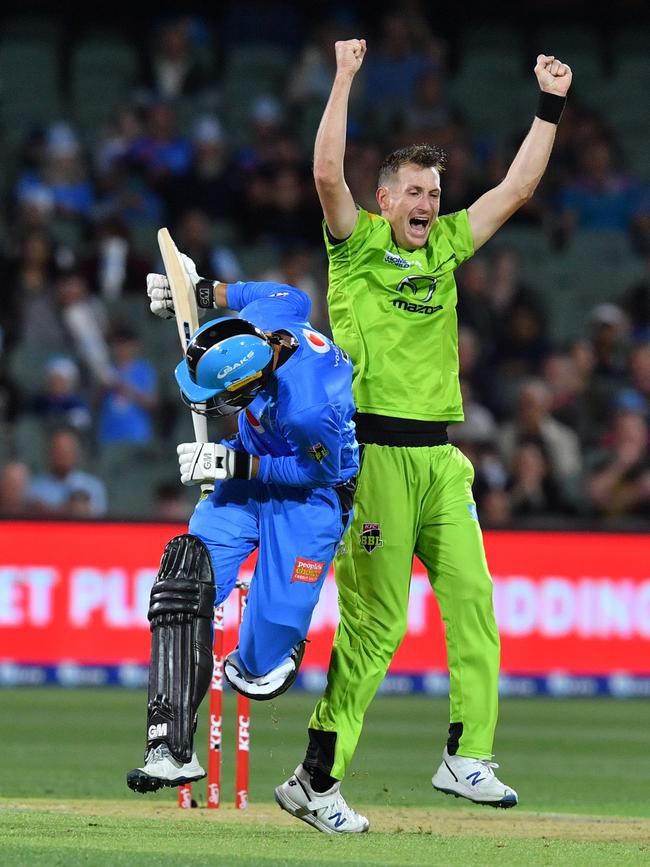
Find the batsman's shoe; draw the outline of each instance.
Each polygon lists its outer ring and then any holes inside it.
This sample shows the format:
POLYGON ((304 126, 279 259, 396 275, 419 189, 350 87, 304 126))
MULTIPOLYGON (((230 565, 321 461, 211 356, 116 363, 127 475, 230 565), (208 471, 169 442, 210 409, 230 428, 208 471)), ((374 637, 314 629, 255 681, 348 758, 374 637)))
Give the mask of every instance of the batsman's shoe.
POLYGON ((459 797, 463 797, 476 803, 505 808, 516 806, 519 801, 516 791, 502 783, 496 776, 493 769, 499 765, 486 759, 478 759, 457 755, 450 755, 445 746, 442 762, 432 779, 432 786, 439 791, 459 797))
POLYGON ((309 775, 301 763, 287 781, 275 789, 275 800, 281 808, 324 833, 357 833, 368 832, 369 822, 367 818, 356 813, 346 802, 340 793, 340 781, 323 793, 317 793, 311 788, 309 775))
POLYGON ((173 757, 166 744, 160 744, 147 753, 144 766, 134 769, 127 773, 127 784, 129 788, 137 792, 143 793, 155 791, 163 787, 174 787, 197 781, 205 777, 206 773, 198 761, 196 753, 193 753, 191 761, 187 763, 179 762, 173 757))

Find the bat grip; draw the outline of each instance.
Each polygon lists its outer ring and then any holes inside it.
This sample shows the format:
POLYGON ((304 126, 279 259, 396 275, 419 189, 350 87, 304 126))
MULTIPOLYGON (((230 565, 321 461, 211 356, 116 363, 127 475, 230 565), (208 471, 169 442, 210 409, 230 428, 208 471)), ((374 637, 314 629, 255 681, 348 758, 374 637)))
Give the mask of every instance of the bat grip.
MULTIPOLYGON (((197 442, 208 442, 208 435, 207 420, 205 416, 194 412, 191 413, 195 437, 197 442)), ((214 491, 214 484, 208 483, 201 484, 201 491, 202 495, 206 496, 214 491)))

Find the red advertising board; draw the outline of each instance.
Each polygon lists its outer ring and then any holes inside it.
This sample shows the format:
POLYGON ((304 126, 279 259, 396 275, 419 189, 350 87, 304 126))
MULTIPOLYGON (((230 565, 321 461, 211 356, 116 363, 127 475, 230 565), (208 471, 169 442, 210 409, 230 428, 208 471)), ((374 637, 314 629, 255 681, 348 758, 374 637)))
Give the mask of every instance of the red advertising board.
MULTIPOLYGON (((147 664, 149 651, 149 632, 146 618, 149 590, 166 540, 185 529, 167 524, 113 524, 38 522, 0 522, 0 661, 45 665, 73 662, 82 665, 147 664)), ((495 587, 495 605, 501 633, 503 673, 535 675, 556 671, 579 674, 604 675, 619 672, 641 675, 650 674, 650 536, 604 534, 487 532, 486 547, 495 587)), ((409 630, 392 664, 393 673, 446 671, 444 635, 436 603, 423 567, 415 562, 409 608, 409 630)), ((329 575, 313 618, 305 667, 326 669, 333 631, 338 619, 335 583, 329 575)), ((234 601, 226 607, 226 651, 236 644, 236 613, 234 601)), ((249 576, 255 566, 253 557, 243 571, 249 576)))

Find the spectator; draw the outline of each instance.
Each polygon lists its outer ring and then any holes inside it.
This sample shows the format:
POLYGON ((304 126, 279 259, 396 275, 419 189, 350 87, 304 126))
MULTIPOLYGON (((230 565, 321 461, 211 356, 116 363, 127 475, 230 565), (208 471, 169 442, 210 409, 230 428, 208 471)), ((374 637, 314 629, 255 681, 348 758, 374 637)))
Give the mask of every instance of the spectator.
POLYGON ((244 197, 238 204, 237 218, 241 237, 246 239, 247 243, 253 242, 275 246, 279 249, 303 245, 316 246, 321 235, 321 217, 317 210, 312 188, 307 182, 307 175, 296 166, 275 166, 271 165, 254 173, 247 183, 244 197))
POLYGON ((589 339, 593 353, 594 365, 587 391, 591 417, 598 437, 610 424, 613 400, 615 392, 626 385, 626 368, 627 364, 629 328, 627 320, 621 308, 610 302, 596 305, 591 312, 589 318, 589 339))
POLYGON ((550 348, 547 335, 545 310, 537 293, 521 279, 519 254, 513 249, 506 247, 496 248, 491 259, 491 296, 497 320, 497 331, 495 361, 497 372, 505 378, 539 375, 541 365, 550 348))
MULTIPOLYGON (((502 139, 499 143, 491 142, 482 160, 479 181, 482 191, 490 189, 499 184, 505 176, 524 135, 506 142, 502 139)), ((547 171, 535 196, 528 200, 508 221, 509 226, 519 226, 534 227, 542 231, 547 223, 550 208, 544 191, 550 183, 547 171)), ((558 131, 564 126, 564 120, 558 126, 558 131)), ((555 160, 552 160, 549 166, 550 171, 555 160)))
POLYGON ((376 189, 376 180, 382 157, 381 151, 375 141, 370 141, 360 136, 352 136, 348 138, 347 161, 349 167, 347 174, 351 188, 355 189, 355 199, 358 205, 372 212, 377 212, 376 189))
POLYGON ((477 496, 478 512, 483 529, 502 529, 511 526, 513 518, 511 502, 507 491, 500 489, 491 489, 486 491, 480 501, 480 505, 477 496))
POLYGON ((167 177, 160 185, 160 190, 154 189, 150 181, 141 171, 126 160, 116 160, 107 163, 97 174, 96 179, 98 204, 95 216, 101 225, 112 220, 124 226, 124 232, 142 225, 150 228, 152 223, 162 223, 163 203, 161 192, 166 194, 167 186, 174 183, 174 176, 167 177))
POLYGON ((83 501, 87 496, 88 504, 85 508, 89 516, 96 518, 105 515, 107 508, 107 500, 105 486, 100 479, 85 472, 80 469, 81 456, 78 436, 73 430, 62 428, 54 431, 50 434, 47 451, 48 463, 47 471, 34 477, 28 487, 27 498, 30 510, 37 515, 64 517, 75 517, 79 511, 79 500, 83 501))
POLYGON ((198 272, 215 274, 224 282, 235 282, 242 277, 242 269, 240 263, 234 251, 229 247, 215 242, 211 225, 206 213, 196 208, 184 211, 176 231, 178 247, 196 263, 198 272))
POLYGON ((239 148, 234 156, 234 167, 236 171, 245 174, 249 174, 259 170, 263 167, 273 166, 276 160, 279 140, 286 132, 284 127, 285 121, 285 110, 282 104, 275 96, 267 94, 260 94, 254 101, 250 109, 248 120, 248 133, 246 139, 246 144, 239 148))
POLYGON ((545 334, 544 322, 537 307, 523 301, 516 301, 507 311, 499 324, 499 334, 496 342, 495 361, 497 373, 505 379, 532 376, 539 374, 542 363, 550 350, 550 346, 545 334))
POLYGON ((109 375, 110 359, 105 337, 107 323, 104 307, 100 301, 90 295, 86 278, 79 272, 71 271, 61 275, 57 282, 57 298, 60 318, 79 358, 83 361, 93 378, 99 383, 105 383, 109 375))
POLYGON ((4 330, 0 327, 0 440, 4 437, 11 439, 13 432, 13 426, 17 418, 20 406, 19 390, 16 384, 14 377, 9 370, 6 355, 4 351, 4 330))
POLYGON ((195 96, 205 89, 210 83, 206 68, 200 59, 200 55, 197 49, 198 33, 197 22, 190 17, 182 15, 163 20, 153 32, 150 50, 146 58, 143 81, 144 86, 160 99, 169 100, 195 96))
POLYGON ((611 143, 604 138, 597 138, 587 143, 579 155, 579 167, 577 177, 566 184, 559 193, 560 220, 565 237, 570 237, 576 229, 583 231, 611 230, 626 233, 630 229, 633 218, 638 214, 642 198, 642 186, 637 179, 623 173, 617 165, 611 143))
POLYGON ((622 306, 630 321, 632 339, 639 341, 650 341, 650 254, 645 259, 644 277, 630 287, 625 295, 622 306))
POLYGON ((231 169, 225 136, 220 122, 216 116, 204 115, 199 118, 194 127, 192 139, 192 160, 188 174, 171 178, 165 189, 165 196, 170 222, 174 223, 181 219, 185 211, 192 209, 199 209, 211 219, 228 217, 232 211, 231 200, 235 192, 230 179, 231 169))
POLYGON ((153 516, 155 520, 164 521, 171 521, 186 524, 193 511, 194 506, 188 499, 184 490, 181 490, 177 481, 160 483, 155 489, 154 493, 153 516))
POLYGON ((545 314, 544 305, 538 293, 521 278, 521 258, 519 254, 513 247, 501 246, 493 250, 490 262, 491 270, 491 295, 494 306, 500 318, 507 319, 509 313, 514 307, 525 306, 536 313, 541 320, 545 321, 545 314))
POLYGON ((300 108, 316 104, 320 111, 327 100, 336 69, 331 49, 335 42, 346 38, 348 28, 357 22, 349 21, 350 15, 349 10, 336 9, 332 17, 316 24, 313 34, 304 45, 297 63, 289 77, 286 96, 289 105, 300 108))
POLYGON ((80 376, 78 366, 72 359, 62 356, 56 356, 47 361, 44 368, 44 379, 42 391, 34 396, 30 404, 30 410, 48 427, 65 425, 80 431, 86 431, 90 428, 91 420, 89 404, 79 391, 80 376))
POLYGON ((484 359, 492 360, 495 352, 497 335, 497 322, 494 307, 492 302, 488 263, 485 257, 475 256, 458 269, 458 315, 459 323, 472 329, 479 340, 484 359))
POLYGON ((489 409, 474 399, 470 382, 462 377, 461 382, 461 390, 463 398, 464 416, 464 421, 450 426, 449 431, 449 440, 464 451, 463 444, 470 443, 480 445, 492 443, 496 440, 497 426, 493 415, 489 409))
POLYGON ((2 262, 2 284, 5 289, 6 300, 0 313, 5 339, 5 350, 9 356, 13 346, 19 341, 26 346, 60 351, 65 348, 66 336, 60 321, 54 286, 58 271, 55 248, 47 231, 42 228, 33 227, 27 230, 17 246, 16 252, 2 262))
POLYGON ((112 113, 105 129, 99 132, 94 148, 94 162, 95 170, 101 174, 109 170, 111 166, 124 160, 135 142, 143 136, 143 118, 137 106, 127 102, 117 106, 112 113))
POLYGON ((364 94, 367 105, 372 108, 389 102, 396 105, 412 99, 417 80, 432 63, 439 63, 439 43, 432 37, 424 18, 417 19, 405 12, 391 12, 383 17, 381 24, 382 31, 379 45, 373 54, 368 57, 365 67, 365 85, 364 94))
POLYGON ((30 475, 28 465, 22 461, 12 460, 4 464, 0 472, 0 518, 18 518, 27 516, 28 512, 27 499, 27 493, 30 475))
POLYGON ((446 151, 446 158, 444 172, 444 193, 441 199, 441 213, 449 214, 465 208, 467 201, 475 201, 484 190, 482 183, 477 174, 471 149, 464 139, 453 141, 446 151))
POLYGON ((148 106, 145 115, 145 129, 142 135, 131 143, 124 157, 127 166, 140 173, 157 194, 164 194, 165 186, 172 177, 185 175, 190 171, 192 152, 189 140, 176 131, 177 117, 173 105, 166 101, 157 98, 148 106))
POLYGON ((628 394, 630 399, 644 412, 648 412, 650 408, 650 342, 634 346, 630 352, 628 364, 629 386, 621 391, 618 395, 628 394))
POLYGON ((86 170, 78 140, 72 129, 67 124, 59 123, 51 126, 47 133, 46 146, 42 165, 29 170, 20 177, 15 192, 16 199, 18 203, 37 194, 49 202, 52 213, 57 217, 90 218, 94 204, 94 192, 86 170))
POLYGON ((97 437, 100 445, 116 444, 147 445, 153 438, 154 426, 152 416, 157 407, 157 377, 152 363, 140 357, 140 344, 135 332, 126 326, 118 326, 112 333, 110 343, 112 362, 108 387, 104 393, 100 407, 97 437))
POLYGON ((594 375, 614 381, 618 380, 624 375, 628 348, 629 326, 625 315, 620 307, 615 304, 607 302, 596 305, 590 313, 590 336, 595 356, 595 362, 594 375))
POLYGON ((493 385, 494 377, 491 361, 473 328, 462 324, 458 328, 458 341, 459 365, 461 380, 461 388, 465 384, 470 387, 472 399, 487 407, 494 416, 499 418, 503 417, 504 401, 505 397, 501 390, 496 390, 493 385))
POLYGON ((648 448, 650 441, 648 424, 639 412, 623 409, 617 413, 608 443, 604 449, 594 454, 592 458, 592 469, 588 476, 586 487, 592 506, 597 514, 608 516, 647 516, 650 512, 650 456, 648 448))
POLYGON ((95 287, 103 299, 108 302, 113 302, 126 294, 139 293, 146 280, 146 275, 153 269, 153 264, 133 249, 128 226, 124 220, 116 214, 110 214, 99 222, 91 250, 80 264, 80 269, 90 286, 95 287))
POLYGON ((551 393, 550 412, 558 421, 576 431, 581 441, 588 435, 591 422, 585 393, 586 389, 586 381, 581 377, 575 358, 568 352, 552 351, 544 359, 542 365, 542 373, 544 381, 551 393))
POLYGON ((553 480, 559 486, 564 496, 570 498, 576 494, 576 487, 580 479, 582 464, 578 437, 572 430, 554 419, 550 413, 551 399, 550 391, 543 381, 538 379, 530 379, 523 382, 518 389, 516 412, 515 418, 506 422, 501 429, 499 437, 500 450, 505 466, 511 471, 513 467, 518 448, 523 443, 535 442, 539 445, 547 459, 553 480))
POLYGON ((430 65, 424 68, 416 79, 413 99, 405 103, 398 112, 396 120, 398 127, 398 140, 395 144, 399 147, 415 140, 432 140, 447 150, 452 149, 466 137, 463 118, 459 111, 451 104, 446 95, 444 77, 438 66, 430 65))
POLYGON ((538 439, 520 441, 516 449, 511 464, 510 478, 507 488, 512 515, 517 519, 535 517, 549 517, 571 511, 563 495, 562 488, 554 476, 546 455, 538 439))

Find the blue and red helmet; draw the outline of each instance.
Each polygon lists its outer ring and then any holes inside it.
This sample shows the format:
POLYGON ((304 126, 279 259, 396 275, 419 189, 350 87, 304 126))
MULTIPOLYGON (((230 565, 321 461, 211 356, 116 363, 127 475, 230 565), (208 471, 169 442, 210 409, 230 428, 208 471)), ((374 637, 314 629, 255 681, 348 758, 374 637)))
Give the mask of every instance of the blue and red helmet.
POLYGON ((207 414, 230 415, 246 407, 266 384, 272 372, 273 362, 273 348, 270 341, 263 332, 247 320, 229 317, 222 317, 208 322, 196 331, 188 344, 184 360, 176 366, 175 375, 184 401, 197 411, 207 414))

